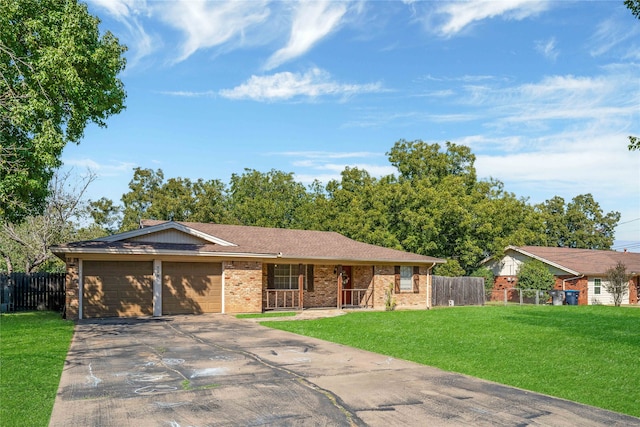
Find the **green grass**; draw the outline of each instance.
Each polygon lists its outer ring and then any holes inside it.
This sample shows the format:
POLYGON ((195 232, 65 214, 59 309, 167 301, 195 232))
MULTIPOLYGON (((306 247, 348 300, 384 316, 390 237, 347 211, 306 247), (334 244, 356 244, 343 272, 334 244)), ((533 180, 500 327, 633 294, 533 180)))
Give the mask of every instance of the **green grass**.
POLYGON ((235 317, 241 319, 254 318, 260 318, 279 317, 283 317, 296 316, 297 312, 286 311, 288 312, 275 312, 244 314, 239 314, 235 317))
POLYGON ((65 359, 73 333, 74 324, 70 321, 61 320, 59 313, 45 312, 27 312, 29 313, 0 314, 0 424, 4 426, 44 426, 48 425, 65 359))
POLYGON ((635 308, 596 306, 487 306, 483 307, 461 307, 423 311, 357 312, 338 317, 300 321, 260 322, 264 325, 343 344, 464 374, 640 417, 640 309, 635 308))

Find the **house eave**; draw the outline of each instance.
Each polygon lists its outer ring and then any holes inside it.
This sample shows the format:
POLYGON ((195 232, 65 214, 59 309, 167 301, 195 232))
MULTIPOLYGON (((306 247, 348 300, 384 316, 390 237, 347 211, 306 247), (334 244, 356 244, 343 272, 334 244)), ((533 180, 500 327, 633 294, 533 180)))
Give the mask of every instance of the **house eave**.
POLYGON ((255 258, 276 259, 280 256, 277 254, 257 253, 228 252, 181 250, 167 250, 148 248, 133 248, 127 249, 119 248, 115 249, 109 248, 101 248, 97 249, 89 248, 63 248, 59 248, 53 253, 64 261, 64 255, 68 254, 79 255, 87 254, 92 255, 147 255, 170 256, 189 256, 221 258, 255 258))
POLYGON ((80 248, 58 247, 53 249, 55 255, 64 260, 66 255, 130 255, 183 256, 217 258, 245 258, 275 260, 281 260, 281 262, 289 262, 318 263, 325 262, 335 264, 347 264, 370 265, 374 264, 399 265, 426 265, 432 267, 446 262, 440 259, 426 260, 387 259, 373 258, 348 258, 350 259, 331 257, 310 257, 269 253, 234 252, 230 251, 205 251, 183 250, 167 250, 151 248, 80 248))

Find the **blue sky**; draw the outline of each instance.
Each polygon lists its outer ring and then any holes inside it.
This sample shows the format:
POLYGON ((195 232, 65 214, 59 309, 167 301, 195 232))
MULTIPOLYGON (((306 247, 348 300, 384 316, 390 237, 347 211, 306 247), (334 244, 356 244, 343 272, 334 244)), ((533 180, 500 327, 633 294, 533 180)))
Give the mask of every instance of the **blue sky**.
POLYGON ((477 158, 478 177, 503 180, 506 189, 537 204, 557 195, 569 200, 579 194, 592 193, 604 210, 622 212, 615 249, 640 247, 640 152, 627 151, 627 135, 640 135, 640 22, 618 1, 525 1, 517 0, 464 2, 426 1, 183 1, 89 0, 90 12, 100 17, 102 30, 111 30, 127 47, 127 68, 121 77, 127 89, 126 111, 108 120, 108 128, 89 127, 81 144, 67 147, 62 155, 66 167, 82 172, 87 166, 99 175, 87 194, 93 200, 104 196, 118 202, 132 177, 134 167, 162 169, 165 176, 229 180, 232 173, 241 174, 245 168, 293 172, 300 183, 338 178, 345 166, 358 166, 377 176, 394 173, 385 154, 398 139, 470 145, 477 158))

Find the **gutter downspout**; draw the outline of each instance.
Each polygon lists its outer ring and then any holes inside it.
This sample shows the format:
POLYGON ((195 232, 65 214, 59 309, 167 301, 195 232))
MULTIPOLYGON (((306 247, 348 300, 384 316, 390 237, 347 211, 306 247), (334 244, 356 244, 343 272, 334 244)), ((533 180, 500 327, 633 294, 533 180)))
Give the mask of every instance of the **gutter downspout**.
POLYGON ((565 284, 567 281, 571 281, 580 279, 584 277, 584 274, 582 274, 582 275, 569 278, 565 279, 562 280, 562 289, 563 291, 567 289, 565 289, 565 284))

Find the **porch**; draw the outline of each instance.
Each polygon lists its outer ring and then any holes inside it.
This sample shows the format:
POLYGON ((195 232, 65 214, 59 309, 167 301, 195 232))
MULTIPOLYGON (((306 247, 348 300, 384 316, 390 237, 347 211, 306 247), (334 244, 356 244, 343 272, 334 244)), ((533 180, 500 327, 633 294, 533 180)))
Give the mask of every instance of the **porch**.
POLYGON ((341 299, 337 299, 335 305, 320 306, 307 304, 305 305, 304 298, 305 290, 293 289, 288 290, 282 289, 267 289, 263 309, 263 311, 294 310, 299 310, 311 308, 336 308, 340 309, 357 308, 374 308, 373 297, 373 288, 363 288, 361 289, 343 289, 341 292, 341 299))
POLYGON ((375 272, 373 266, 312 265, 287 265, 275 264, 266 266, 266 279, 263 285, 263 311, 284 310, 299 310, 313 308, 371 308, 375 307, 374 298, 374 282, 375 272))

